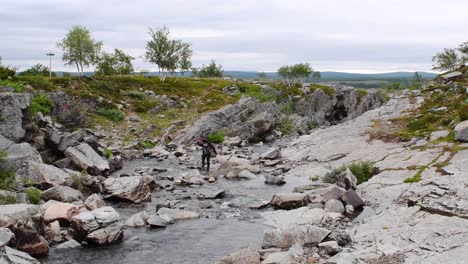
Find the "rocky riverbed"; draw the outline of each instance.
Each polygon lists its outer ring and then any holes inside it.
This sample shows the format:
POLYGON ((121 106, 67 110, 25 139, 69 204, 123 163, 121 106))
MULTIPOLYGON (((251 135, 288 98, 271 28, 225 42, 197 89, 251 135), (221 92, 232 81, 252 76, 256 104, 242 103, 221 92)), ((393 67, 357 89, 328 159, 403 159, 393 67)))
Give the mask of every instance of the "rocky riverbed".
MULTIPOLYGON (((429 138, 414 138, 408 142, 372 140, 371 135, 376 123, 388 125, 420 106, 426 98, 420 91, 407 91, 390 99, 384 106, 371 110, 367 108, 340 120, 345 122, 313 129, 302 136, 284 137, 274 132, 269 135, 269 143, 249 144, 240 137, 227 138, 218 148, 218 156, 212 160, 212 171, 208 173, 200 169, 200 150, 191 143, 193 137, 206 127, 225 125, 231 119, 230 130, 240 129, 235 124, 243 118, 236 117, 236 111, 244 110, 249 125, 242 128, 249 139, 264 129, 270 130, 275 125, 263 114, 271 109, 269 105, 260 106, 250 99, 242 99, 238 105, 225 107, 196 122, 176 136, 180 141, 139 152, 124 153, 101 142, 111 142, 112 138, 100 132, 85 130, 64 133, 52 120, 42 116, 33 141, 35 146, 19 141, 28 132, 21 129, 21 111, 15 113, 14 133, 0 136, 1 147, 8 152, 6 163, 17 166, 17 175, 24 185, 32 185, 42 190, 40 205, 28 204, 24 197, 21 204, 0 206, 1 260, 7 263, 37 263, 33 256, 43 263, 225 263, 460 263, 468 256, 468 202, 466 166, 468 159, 468 147, 464 122, 454 127, 456 142, 440 141, 450 132, 442 130, 433 132, 429 138), (327 180, 334 169, 361 161, 369 161, 375 168, 373 177, 361 184, 350 169, 344 169, 335 174, 333 182, 327 180), (107 158, 103 147, 109 147, 112 152, 107 158), (43 163, 43 157, 48 157, 54 165, 43 163)), ((325 104, 333 109, 315 111, 314 118, 340 112, 336 99, 325 104)), ((0 194, 21 197, 21 192, 0 194)), ((320 92, 314 96, 318 100, 326 95, 320 92)), ((19 98, 22 106, 29 98, 19 98)))

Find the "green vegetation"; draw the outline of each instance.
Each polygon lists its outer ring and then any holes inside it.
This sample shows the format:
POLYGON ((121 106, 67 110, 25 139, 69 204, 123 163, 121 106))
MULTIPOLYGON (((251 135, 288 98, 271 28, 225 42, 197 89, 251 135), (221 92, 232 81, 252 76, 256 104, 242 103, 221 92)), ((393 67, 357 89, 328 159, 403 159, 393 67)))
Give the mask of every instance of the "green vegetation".
POLYGON ((332 183, 330 184, 336 183, 339 179, 340 174, 344 172, 346 170, 346 166, 344 165, 337 167, 332 169, 326 173, 322 179, 323 182, 328 183, 332 183))
POLYGON ((99 55, 101 51, 103 43, 93 40, 90 35, 90 31, 85 27, 79 26, 75 26, 70 29, 65 37, 61 42, 57 43, 57 46, 62 49, 63 53, 62 58, 63 62, 67 65, 72 65, 77 67, 78 72, 80 76, 83 76, 83 68, 94 64, 98 61, 99 55))
POLYGON ((279 76, 286 80, 286 82, 289 86, 293 86, 296 82, 300 82, 302 85, 312 74, 315 78, 320 77, 320 73, 313 70, 309 63, 300 63, 298 64, 292 65, 288 65, 280 67, 277 72, 279 76))
POLYGON ((9 66, 2 66, 1 60, 3 59, 0 56, 0 80, 3 80, 14 77, 15 73, 16 73, 16 69, 9 66))
POLYGON ((76 189, 80 189, 81 185, 80 176, 81 175, 73 174, 71 176, 72 183, 72 187, 76 189))
POLYGON ((149 140, 146 140, 138 142, 137 148, 140 149, 150 149, 156 146, 156 143, 153 142, 149 140))
POLYGON ((116 109, 100 109, 96 111, 96 113, 114 122, 119 122, 125 119, 125 114, 122 112, 116 109))
MULTIPOLYGON (((18 74, 20 76, 40 76, 49 77, 49 68, 46 66, 42 64, 36 64, 30 68, 18 74)), ((52 77, 56 77, 56 74, 53 72, 51 73, 52 77)))
POLYGON ((0 205, 13 204, 19 203, 18 202, 18 201, 16 197, 12 195, 8 195, 6 196, 0 196, 0 205))
POLYGON ((16 93, 19 93, 23 91, 24 90, 24 86, 16 82, 15 82, 8 80, 1 80, 0 78, 0 87, 6 86, 4 87, 9 87, 13 88, 16 93))
POLYGON ((312 175, 310 179, 312 180, 310 181, 314 181, 314 182, 319 180, 319 176, 315 175, 313 177, 312 175))
POLYGON ((31 102, 29 110, 30 112, 33 116, 38 113, 40 112, 44 114, 49 114, 54 107, 54 103, 52 101, 47 95, 43 94, 38 94, 40 95, 35 96, 33 100, 31 102))
POLYGON ((223 77, 222 65, 217 65, 215 61, 213 59, 210 64, 207 66, 203 65, 200 69, 196 68, 192 68, 192 75, 197 77, 204 78, 223 77))
POLYGON ((105 76, 116 75, 126 75, 131 74, 134 70, 131 61, 135 59, 121 50, 115 49, 113 54, 104 52, 102 56, 98 60, 96 68, 95 75, 105 76))
POLYGON ((367 181, 378 172, 376 168, 374 167, 374 163, 369 161, 362 161, 358 162, 354 162, 351 164, 347 166, 356 177, 357 179, 357 184, 360 184, 367 181))
POLYGON ((193 53, 191 49, 191 44, 177 40, 170 39, 170 33, 169 28, 163 27, 155 29, 150 28, 150 33, 151 38, 147 43, 145 57, 148 61, 157 65, 160 73, 160 79, 163 83, 165 81, 168 73, 173 74, 179 68, 182 72, 187 71, 191 68, 191 57, 193 53))
POLYGON ((107 148, 105 148, 104 151, 104 153, 106 157, 108 160, 112 158, 113 154, 111 150, 107 148))
MULTIPOLYGON (((3 190, 13 190, 15 186, 15 173, 12 171, 8 169, 2 168, 0 168, 0 189, 3 190)), ((3 150, 0 149, 0 166, 2 165, 3 161, 7 156, 7 153, 3 150)))
POLYGON ((296 132, 296 128, 292 119, 288 117, 283 117, 280 122, 278 126, 279 131, 285 135, 291 135, 295 133, 296 132))
POLYGON ((428 166, 426 165, 419 168, 419 169, 413 177, 411 177, 404 179, 403 183, 413 183, 421 181, 421 175, 424 170, 428 168, 428 166))
POLYGON ((445 48, 443 52, 437 53, 432 59, 433 63, 433 69, 435 70, 448 71, 452 71, 457 69, 457 68, 465 66, 468 61, 468 42, 463 42, 465 43, 460 44, 458 48, 454 49, 445 48))
POLYGON ((288 102, 282 106, 281 105, 280 111, 285 114, 288 115, 290 115, 294 113, 294 102, 290 101, 288 102))
POLYGON ((224 140, 224 133, 221 131, 217 131, 219 132, 213 133, 208 135, 207 139, 212 143, 222 143, 224 140))
POLYGON ((18 81, 27 85, 31 85, 34 89, 38 90, 53 91, 57 90, 59 87, 52 82, 51 81, 51 80, 55 80, 57 78, 49 79, 48 77, 40 76, 20 76, 15 79, 18 80, 18 81))
POLYGON ((268 93, 270 94, 265 93, 259 85, 248 83, 239 83, 237 85, 242 93, 248 96, 255 98, 261 102, 265 102, 276 101, 277 97, 276 93, 268 93))
POLYGON ((34 187, 28 187, 30 188, 26 189, 26 193, 27 199, 28 199, 30 203, 34 204, 38 204, 40 202, 41 198, 41 190, 38 189, 34 187))
POLYGON ((368 93, 368 91, 363 89, 357 89, 358 95, 358 102, 361 102, 362 98, 364 98, 368 93))
POLYGON ((310 89, 310 90, 312 93, 316 91, 318 89, 323 91, 323 92, 331 97, 333 97, 335 93, 335 91, 332 87, 323 85, 315 84, 311 84, 310 89))

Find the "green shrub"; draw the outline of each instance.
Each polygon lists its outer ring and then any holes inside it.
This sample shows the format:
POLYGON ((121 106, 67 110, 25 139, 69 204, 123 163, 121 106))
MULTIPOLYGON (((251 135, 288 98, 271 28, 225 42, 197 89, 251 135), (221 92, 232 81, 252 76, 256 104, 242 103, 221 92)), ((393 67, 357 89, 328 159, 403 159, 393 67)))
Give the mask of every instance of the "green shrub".
POLYGON ((140 113, 144 113, 147 112, 152 109, 158 105, 158 103, 157 101, 147 100, 142 100, 133 103, 135 107, 135 111, 140 113))
POLYGON ((48 77, 38 76, 20 76, 22 77, 17 77, 18 80, 23 83, 31 85, 34 89, 38 90, 53 91, 57 90, 58 88, 48 77))
POLYGON ((112 158, 113 154, 111 150, 107 148, 105 148, 104 151, 104 153, 106 157, 108 160, 112 158))
POLYGON ((310 181, 314 181, 314 182, 319 180, 319 176, 315 175, 313 177, 312 175, 310 179, 312 180, 310 181))
POLYGON ((287 115, 290 115, 294 113, 294 103, 291 101, 285 104, 280 108, 281 112, 287 115))
POLYGON ((0 196, 0 205, 12 204, 16 204, 18 202, 15 196, 9 195, 5 196, 0 196))
POLYGON ((156 146, 156 143, 153 142, 148 140, 146 140, 138 142, 137 147, 139 149, 150 149, 156 146))
POLYGON ((81 175, 73 174, 71 176, 72 183, 72 187, 76 189, 80 189, 81 185, 80 176, 81 175))
POLYGON ((293 120, 288 117, 283 117, 285 118, 282 118, 278 126, 279 131, 285 135, 290 135, 296 132, 296 129, 293 120))
POLYGON ((0 78, 0 87, 4 86, 13 88, 16 93, 19 93, 23 91, 24 90, 24 86, 16 82, 11 81, 7 80, 1 80, 0 78))
POLYGON ((360 184, 367 181, 373 176, 377 173, 377 169, 374 167, 374 163, 369 161, 362 161, 358 162, 355 162, 349 165, 348 167, 355 176, 356 176, 357 180, 357 184, 360 184))
POLYGON ((224 140, 224 133, 221 131, 217 131, 219 132, 213 133, 208 135, 207 139, 212 143, 222 143, 224 140))
POLYGON ((125 117, 124 113, 116 109, 99 109, 95 112, 98 114, 114 122, 119 122, 125 119, 125 117))
POLYGON ((34 187, 29 187, 31 188, 26 189, 26 193, 27 199, 28 199, 30 203, 34 204, 38 204, 40 202, 41 198, 41 190, 38 189, 34 187))
POLYGON ((247 83, 239 83, 237 85, 242 93, 248 96, 255 98, 261 102, 265 102, 276 101, 277 97, 276 94, 272 93, 265 93, 259 85, 247 83))
POLYGON ((4 80, 9 78, 10 77, 14 77, 15 73, 16 73, 16 69, 9 66, 0 66, 0 80, 4 80))
POLYGON ((131 91, 127 93, 127 96, 134 99, 140 99, 140 100, 144 99, 145 95, 143 92, 135 91, 131 91))
MULTIPOLYGON (((15 174, 13 171, 6 169, 1 169, 0 167, 0 189, 3 190, 10 190, 14 189, 15 185, 15 174)), ((6 159, 7 154, 4 150, 0 150, 0 165, 1 165, 4 159, 5 157, 6 159)))
POLYGON ((54 104, 51 99, 46 96, 48 95, 42 94, 38 94, 40 95, 35 96, 33 100, 31 102, 29 110, 30 112, 33 116, 38 113, 41 112, 44 114, 49 114, 54 106, 54 104))
POLYGON ((318 89, 322 90, 323 92, 331 97, 333 97, 335 93, 335 90, 331 87, 323 85, 315 84, 311 84, 310 89, 311 92, 315 92, 318 89))
POLYGON ((346 166, 342 165, 342 166, 335 168, 327 172, 322 179, 323 182, 332 184, 338 182, 339 178, 338 178, 340 174, 344 172, 346 170, 346 166))

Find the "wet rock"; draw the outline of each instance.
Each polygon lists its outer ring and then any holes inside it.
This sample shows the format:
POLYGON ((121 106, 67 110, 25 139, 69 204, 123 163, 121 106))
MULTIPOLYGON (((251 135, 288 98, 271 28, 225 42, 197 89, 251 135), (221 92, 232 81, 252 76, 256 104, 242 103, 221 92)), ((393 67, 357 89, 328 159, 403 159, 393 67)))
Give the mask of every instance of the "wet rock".
POLYGON ((73 204, 67 203, 58 202, 49 206, 46 210, 44 214, 44 221, 47 223, 53 222, 53 221, 57 220, 68 223, 71 219, 74 216, 80 213, 80 211, 79 207, 73 204))
POLYGON ((281 193, 283 194, 278 194, 274 195, 270 203, 271 205, 275 207, 275 209, 283 209, 288 210, 298 208, 304 206, 306 206, 309 202, 309 200, 307 194, 295 193, 281 193))
POLYGON ((25 136, 26 132, 23 127, 23 110, 28 109, 31 99, 31 94, 27 93, 15 93, 8 92, 4 93, 0 93, 0 134, 12 141, 17 142, 25 136))
POLYGON ((267 175, 265 177, 265 184, 276 185, 282 185, 286 183, 283 176, 279 176, 267 175))
POLYGON ((346 192, 342 194, 341 199, 346 205, 350 205, 354 207, 354 208, 358 208, 364 205, 364 201, 361 198, 354 190, 350 189, 351 190, 347 190, 346 192))
POLYGON ((34 227, 30 224, 24 224, 19 221, 16 225, 10 229, 15 235, 15 247, 19 250, 23 251, 33 256, 43 256, 47 254, 49 250, 49 245, 46 239, 40 235, 34 227))
POLYGON ((146 226, 146 225, 148 222, 149 216, 147 212, 145 211, 141 212, 140 212, 133 215, 125 222, 125 226, 132 227, 141 227, 146 226))
POLYGON ((83 197, 80 191, 74 189, 66 186, 55 186, 41 193, 41 197, 44 201, 53 200, 70 203, 75 201, 79 201, 83 200, 83 197))
POLYGON ((262 247, 265 248, 277 247, 278 248, 288 248, 297 243, 302 246, 309 243, 313 244, 317 244, 323 241, 324 238, 328 236, 331 232, 329 230, 313 226, 293 226, 293 227, 282 229, 267 230, 265 233, 262 247))
POLYGON ((81 247, 81 244, 76 241, 77 240, 72 239, 67 241, 63 243, 62 243, 57 246, 57 249, 70 249, 77 248, 81 247))
POLYGON ((106 171, 110 169, 108 162, 100 156, 87 144, 83 143, 75 147, 70 147, 65 150, 65 155, 75 166, 81 170, 85 170, 94 175, 99 175, 106 171))
POLYGON ((170 217, 176 221, 181 220, 185 220, 199 218, 200 216, 200 214, 199 213, 190 211, 177 209, 166 208, 162 208, 158 210, 157 213, 159 216, 166 215, 170 216, 170 217))
POLYGON ((145 177, 137 176, 130 177, 109 178, 103 182, 103 191, 107 195, 103 198, 108 199, 127 202, 138 203, 152 200, 151 199, 151 192, 150 188, 145 180, 145 177))
POLYGON ((121 222, 121 216, 110 206, 100 208, 87 212, 83 212, 73 217, 71 223, 72 226, 76 232, 78 240, 84 240, 90 243, 98 245, 112 244, 120 241, 123 237, 123 228, 124 226, 121 222))
POLYGON ((323 242, 319 244, 318 245, 319 249, 323 252, 328 255, 333 255, 341 251, 341 249, 337 242, 335 241, 326 241, 328 242, 323 242))
POLYGON ((247 170, 243 170, 239 173, 238 178, 243 179, 254 179, 256 178, 255 174, 254 174, 247 170))
POLYGON ((339 213, 344 213, 345 211, 345 209, 343 205, 339 200, 331 199, 332 200, 328 200, 325 204, 325 209, 330 212, 339 213))
POLYGON ((276 159, 281 158, 281 151, 277 148, 271 148, 269 149, 261 155, 261 158, 266 159, 272 160, 276 159))
POLYGON ((11 264, 40 264, 40 262, 34 258, 32 257, 27 253, 14 249, 10 247, 6 246, 7 247, 0 247, 0 263, 11 264))
POLYGON ((151 215, 150 217, 149 215, 148 224, 149 224, 151 228, 164 228, 168 225, 167 224, 160 216, 156 215, 151 215))
POLYGON ((216 264, 260 264, 260 256, 259 252, 260 248, 256 246, 252 245, 248 247, 232 253, 227 256, 216 262, 216 264))
POLYGON ((8 245, 11 241, 13 241, 15 236, 14 235, 8 228, 0 228, 0 248, 4 246, 4 245, 8 245))
POLYGON ((264 264, 289 264, 292 259, 292 258, 291 254, 287 251, 283 252, 275 252, 270 254, 266 257, 267 258, 260 263, 264 264))
POLYGON ((23 164, 16 172, 17 177, 21 182, 25 182, 32 183, 37 187, 41 189, 46 189, 54 187, 54 186, 71 184, 72 180, 72 175, 80 175, 80 173, 74 171, 63 169, 58 168, 54 166, 46 164, 33 161, 28 161, 23 164))
POLYGON ((85 201, 85 205, 87 209, 92 211, 93 210, 103 207, 107 206, 106 205, 105 203, 98 194, 91 194, 85 201))
POLYGON ((454 127, 455 135, 455 140, 456 140, 464 142, 468 142, 468 120, 466 120, 456 125, 455 129, 454 127))

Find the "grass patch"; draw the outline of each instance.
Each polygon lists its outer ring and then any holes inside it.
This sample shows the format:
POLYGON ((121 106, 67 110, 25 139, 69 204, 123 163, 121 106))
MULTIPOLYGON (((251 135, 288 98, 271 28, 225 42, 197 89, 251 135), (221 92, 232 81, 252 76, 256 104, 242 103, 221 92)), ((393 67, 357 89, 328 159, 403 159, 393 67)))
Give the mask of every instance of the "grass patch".
POLYGON ((346 170, 346 166, 343 165, 332 169, 326 173, 322 179, 323 182, 332 184, 338 182, 340 174, 344 172, 346 170))
POLYGON ((80 189, 81 186, 80 175, 74 174, 71 175, 72 187, 75 189, 80 189))
POLYGON ((34 204, 38 204, 40 202, 41 198, 41 190, 38 189, 34 187, 29 187, 31 188, 26 189, 26 193, 27 199, 28 199, 30 203, 34 204))
POLYGON ((111 150, 107 148, 105 148, 104 151, 104 153, 107 159, 110 160, 112 158, 113 154, 111 150))
POLYGON ((290 135, 295 133, 296 132, 296 128, 292 119, 288 117, 283 117, 278 125, 278 127, 279 131, 285 135, 290 135))
POLYGON ((356 177, 357 179, 357 184, 360 184, 367 181, 373 176, 378 173, 378 169, 374 167, 374 163, 369 161, 362 161, 358 162, 354 162, 351 164, 347 166, 356 177))
POLYGON ((316 91, 316 90, 320 90, 331 97, 333 97, 335 93, 335 91, 332 87, 318 84, 312 84, 311 83, 310 90, 312 93, 316 91))
POLYGON ((17 82, 12 81, 8 80, 0 80, 0 87, 10 87, 14 89, 14 92, 19 93, 23 92, 24 88, 24 86, 17 82))
POLYGON ((16 204, 18 201, 16 197, 11 195, 6 195, 8 196, 0 196, 0 205, 12 204, 16 204))
POLYGON ((265 102, 276 101, 277 99, 277 95, 273 93, 265 93, 259 85, 248 83, 239 83, 237 85, 242 93, 248 96, 255 98, 261 102, 265 102))
POLYGON ((50 81, 52 80, 47 77, 41 76, 19 76, 15 78, 15 79, 22 83, 29 85, 30 85, 36 90, 54 91, 58 89, 59 87, 52 82, 50 81))
POLYGON ((119 122, 124 120, 125 118, 125 117, 124 113, 119 110, 115 109, 98 109, 96 112, 97 114, 102 116, 114 122, 119 122))
POLYGON ((221 131, 217 131, 219 132, 213 133, 208 135, 207 139, 212 143, 220 143, 224 142, 224 133, 221 131))
POLYGON ((146 140, 138 142, 137 147, 137 149, 150 149, 155 147, 156 145, 157 144, 153 142, 148 140, 146 140))
POLYGON ((43 94, 38 94, 40 95, 35 96, 33 100, 31 102, 29 109, 29 111, 33 116, 40 112, 46 115, 49 114, 54 107, 54 103, 52 101, 47 95, 43 94))
MULTIPOLYGON (((15 186, 15 173, 12 171, 8 169, 4 169, 0 168, 0 189, 3 190, 13 190, 15 186)), ((0 149, 0 165, 2 164, 4 159, 7 157, 7 153, 3 150, 0 149)))

